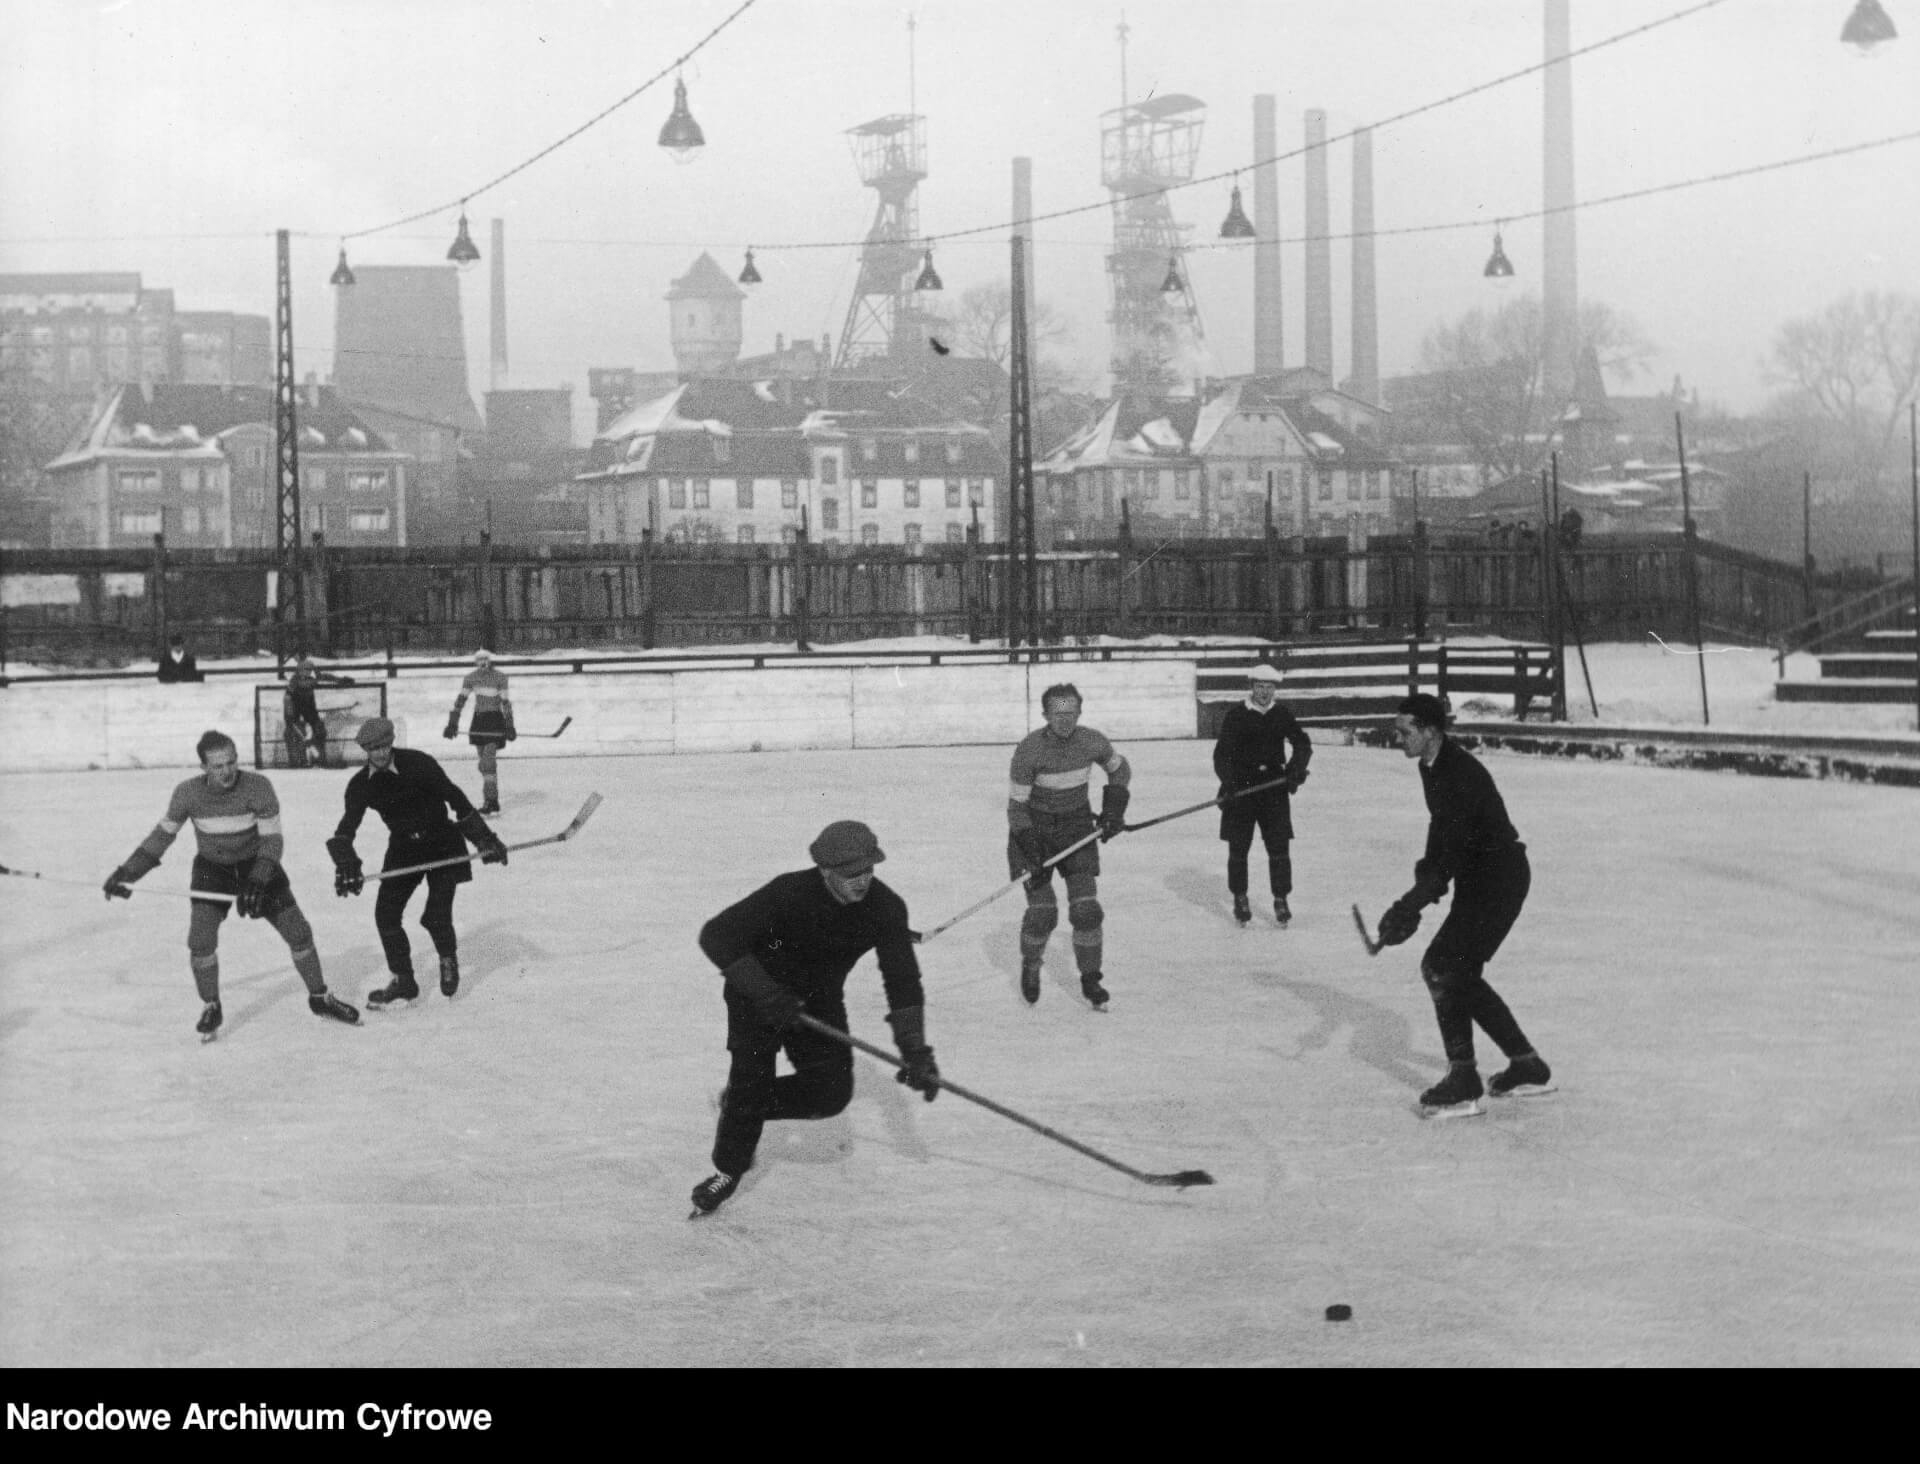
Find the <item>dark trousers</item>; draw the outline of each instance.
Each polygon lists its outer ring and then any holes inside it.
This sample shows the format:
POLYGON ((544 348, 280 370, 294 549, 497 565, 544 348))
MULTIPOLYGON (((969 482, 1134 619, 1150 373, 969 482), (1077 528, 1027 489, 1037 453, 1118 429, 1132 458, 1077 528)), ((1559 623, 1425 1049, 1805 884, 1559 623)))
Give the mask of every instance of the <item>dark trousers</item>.
MULTIPOLYGON (((844 1111, 854 1091, 852 1048, 803 1027, 776 1032, 757 1020, 746 1003, 729 993, 727 997, 730 1070, 712 1153, 715 1169, 738 1176, 750 1169, 766 1121, 827 1118, 844 1111), (795 1072, 776 1078, 776 1058, 784 1050, 795 1072)), ((844 1032, 847 1028, 844 1000, 836 996, 808 998, 807 1014, 844 1032)))
POLYGON ((1475 1061, 1473 1029, 1476 1023, 1509 1059, 1533 1049, 1504 1000, 1485 980, 1482 972, 1517 920, 1530 888, 1530 867, 1522 847, 1517 849, 1457 878, 1450 912, 1424 955, 1421 970, 1433 1003, 1443 1046, 1450 1064, 1475 1061))
POLYGON ((1290 853, 1291 826, 1285 798, 1256 797, 1225 806, 1222 813, 1222 837, 1228 845, 1227 879, 1230 892, 1236 895, 1247 894, 1249 887, 1249 855, 1256 827, 1260 833, 1268 858, 1269 883, 1272 896, 1283 897, 1292 893, 1292 875, 1290 853))
POLYGON ((461 866, 404 875, 382 881, 375 905, 376 926, 391 973, 410 977, 413 973, 410 942, 402 923, 406 903, 423 880, 428 884, 428 897, 419 922, 429 934, 439 956, 457 955, 457 942, 452 916, 454 897, 465 869, 461 866))
POLYGON ((285 737, 291 762, 296 766, 305 766, 307 734, 311 733, 313 758, 322 765, 326 764, 328 734, 324 720, 313 696, 302 698, 289 698, 285 707, 285 737))

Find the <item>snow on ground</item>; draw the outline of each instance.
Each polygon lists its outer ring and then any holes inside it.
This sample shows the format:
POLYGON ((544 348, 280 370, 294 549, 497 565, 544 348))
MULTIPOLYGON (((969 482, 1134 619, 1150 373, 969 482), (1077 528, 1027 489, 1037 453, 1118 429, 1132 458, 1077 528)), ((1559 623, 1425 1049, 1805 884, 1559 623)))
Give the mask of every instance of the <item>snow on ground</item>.
MULTIPOLYGON (((711 1220, 687 1221, 687 1191, 704 1173, 725 1052, 719 982, 693 943, 704 918, 803 855, 818 827, 839 816, 870 820, 890 855, 881 871, 927 928, 1002 885, 1006 747, 662 758, 503 758, 509 840, 555 832, 594 789, 607 800, 580 839, 483 870, 459 897, 465 986, 350 1030, 310 1017, 279 940, 260 925, 229 921, 221 945, 228 1024, 215 1045, 197 1043, 182 901, 0 880, 0 1364, 225 1366, 700 1365, 1907 1365, 1920 1362, 1920 1165, 1916 1161, 1920 853, 1910 791, 1496 756, 1488 758, 1535 861, 1532 901, 1489 974, 1561 1077, 1562 1092, 1445 1124, 1415 1119, 1413 1098, 1442 1068, 1415 944, 1368 959, 1346 913, 1356 899, 1372 918, 1407 885, 1426 823, 1415 770, 1395 753, 1325 744, 1299 801, 1293 928, 1230 921, 1214 817, 1198 813, 1104 848, 1112 1011, 1097 1016, 1076 999, 1060 934, 1037 1008, 1016 996, 1018 896, 999 901, 924 948, 930 1035, 947 1076, 1144 1171, 1206 1168, 1219 1184, 1183 1192, 1146 1187, 954 1096, 925 1106, 864 1056, 849 1112, 821 1123, 773 1125, 743 1192, 711 1220)), ((177 772, 0 777, 0 859, 98 883, 159 817, 177 772)), ((322 842, 338 815, 341 773, 280 774, 294 877, 335 989, 356 1002, 383 980, 369 897, 334 899, 322 842)), ((1135 743, 1137 819, 1212 796, 1206 743, 1135 743)), ((883 997, 870 959, 848 983, 853 1030, 884 1045, 883 997)), ((185 888, 188 853, 179 845, 141 888, 185 888)))

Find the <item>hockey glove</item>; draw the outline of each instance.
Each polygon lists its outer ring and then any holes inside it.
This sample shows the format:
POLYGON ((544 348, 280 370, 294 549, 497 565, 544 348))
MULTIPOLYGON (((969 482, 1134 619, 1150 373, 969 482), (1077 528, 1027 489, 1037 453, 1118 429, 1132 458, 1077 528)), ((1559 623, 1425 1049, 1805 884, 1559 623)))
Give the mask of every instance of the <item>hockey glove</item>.
POLYGON ((517 739, 517 734, 511 713, 507 712, 504 718, 504 738, 509 743, 517 739))
POLYGON ((449 740, 457 738, 459 730, 459 715, 456 711, 451 713, 443 732, 443 737, 449 740))
POLYGON ((940 1077, 933 1051, 925 1042, 923 1006, 915 1006, 890 1012, 887 1019, 893 1028, 903 1065, 896 1074, 896 1081, 921 1094, 927 1103, 934 1101, 939 1090, 940 1077))
POLYGON ((326 847, 335 867, 335 893, 340 897, 359 894, 365 888, 361 861, 353 850, 350 838, 336 835, 326 841, 326 847))
POLYGON ((1124 815, 1130 799, 1129 788, 1108 783, 1103 790, 1102 805, 1099 821, 1102 842, 1109 841, 1124 831, 1124 815))
POLYGON ((1050 856, 1045 841, 1036 829, 1029 827, 1012 832, 1011 839, 1029 875, 1039 875, 1045 867, 1050 856))
POLYGON ((1449 883, 1448 877, 1434 860, 1423 858, 1416 862, 1414 888, 1402 900, 1417 900, 1420 906, 1437 903, 1446 896, 1449 883))
POLYGON ((503 866, 508 863, 508 851, 505 845, 483 820, 476 811, 459 820, 458 827, 468 840, 480 853, 480 862, 484 864, 498 864, 503 866))
POLYGON ((1379 921, 1379 944, 1383 946, 1394 946, 1404 943, 1416 933, 1421 922, 1421 904, 1409 895, 1390 906, 1379 921))
POLYGON ((1285 789, 1288 794, 1296 793, 1307 779, 1309 775, 1308 769, 1303 766, 1288 772, 1285 785, 1285 789))
POLYGON ((247 880, 243 882, 234 902, 235 912, 243 918, 265 918, 269 884, 277 867, 264 857, 256 857, 253 868, 247 880))
POLYGON ((129 899, 132 892, 131 886, 140 876, 125 865, 116 868, 103 885, 104 896, 109 900, 116 898, 129 899))
POLYGON ((740 958, 721 970, 727 989, 745 1001, 759 1021, 777 1032, 795 1024, 795 1019, 804 1009, 805 1003, 800 994, 776 981, 754 956, 748 955, 740 958))

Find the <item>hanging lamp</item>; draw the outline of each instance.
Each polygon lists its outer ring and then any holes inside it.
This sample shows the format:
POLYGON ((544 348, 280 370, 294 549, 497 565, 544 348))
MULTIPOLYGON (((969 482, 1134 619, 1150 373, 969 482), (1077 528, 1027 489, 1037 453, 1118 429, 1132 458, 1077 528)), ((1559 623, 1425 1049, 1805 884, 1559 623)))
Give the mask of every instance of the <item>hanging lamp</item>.
POLYGON ((944 287, 940 277, 935 268, 930 245, 925 252, 923 267, 914 285, 915 291, 941 291, 944 287))
POLYGON ((356 278, 348 263, 344 243, 339 250, 338 262, 328 281, 332 286, 351 286, 356 284, 356 278))
POLYGON ((1169 295, 1183 293, 1185 288, 1177 267, 1177 256, 1170 256, 1168 270, 1161 287, 1161 293, 1169 295))
POLYGON ((470 235, 467 217, 464 211, 463 199, 456 237, 445 256, 462 269, 467 269, 480 260, 481 256, 470 235))
POLYGON ((1221 238, 1244 239, 1256 237, 1256 231, 1243 210, 1241 190, 1238 185, 1237 180, 1232 188, 1230 206, 1219 232, 1221 238))
POLYGON ((674 106, 659 135, 659 146, 669 151, 677 162, 685 163, 694 160, 698 149, 705 147, 703 131, 690 113, 684 80, 676 75, 674 106))
POLYGON ((1856 6, 1843 27, 1841 39, 1843 43, 1855 48, 1862 56, 1872 55, 1876 47, 1896 39, 1898 34, 1893 22, 1877 0, 1857 0, 1856 6))
POLYGON ((1499 282, 1511 280, 1515 273, 1514 268, 1504 251, 1501 234, 1497 229, 1492 251, 1483 270, 1483 277, 1499 282))
POLYGON ((762 277, 755 265, 753 249, 747 248, 744 266, 738 277, 738 284, 749 286, 762 284, 762 277))

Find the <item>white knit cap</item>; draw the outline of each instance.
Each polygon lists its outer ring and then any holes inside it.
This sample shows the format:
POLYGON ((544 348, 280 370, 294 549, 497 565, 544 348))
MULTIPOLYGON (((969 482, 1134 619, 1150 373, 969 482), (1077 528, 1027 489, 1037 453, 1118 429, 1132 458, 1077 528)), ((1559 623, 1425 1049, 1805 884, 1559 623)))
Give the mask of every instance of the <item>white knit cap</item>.
POLYGON ((477 662, 490 663, 493 658, 493 653, 489 650, 483 648, 478 650, 474 653, 473 658, 477 662))
POLYGON ((1283 681, 1283 674, 1279 669, 1267 663, 1261 663, 1248 670, 1248 681, 1256 683, 1269 683, 1277 685, 1283 681))

